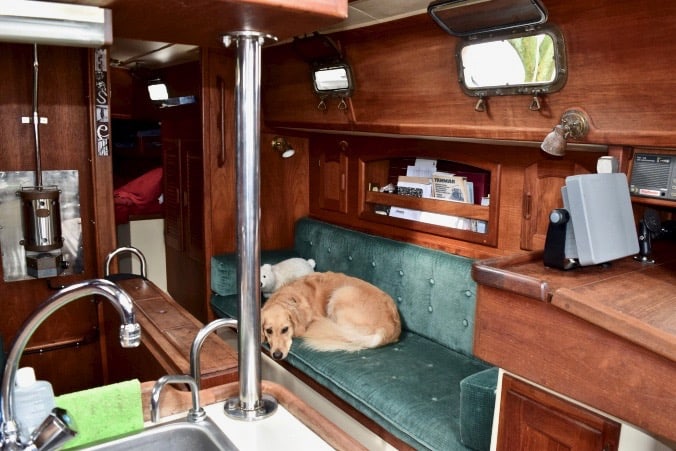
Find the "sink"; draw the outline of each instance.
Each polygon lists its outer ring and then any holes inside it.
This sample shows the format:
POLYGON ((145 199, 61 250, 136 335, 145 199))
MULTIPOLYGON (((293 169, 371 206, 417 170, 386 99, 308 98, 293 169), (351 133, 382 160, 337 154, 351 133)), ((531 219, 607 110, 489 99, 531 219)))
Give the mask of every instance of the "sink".
POLYGON ((160 449, 164 451, 183 451, 187 450, 216 451, 237 450, 234 444, 212 420, 208 418, 198 423, 190 423, 185 420, 179 420, 149 427, 141 431, 128 435, 92 445, 88 445, 78 449, 85 450, 118 451, 156 451, 160 449))

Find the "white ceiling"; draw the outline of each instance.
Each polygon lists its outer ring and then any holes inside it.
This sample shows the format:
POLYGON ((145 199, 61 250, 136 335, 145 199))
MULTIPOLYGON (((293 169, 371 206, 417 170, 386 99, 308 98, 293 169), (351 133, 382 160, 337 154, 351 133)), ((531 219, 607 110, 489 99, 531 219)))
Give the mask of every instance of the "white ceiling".
MULTIPOLYGON (((158 68, 198 59, 198 51, 195 46, 179 44, 169 44, 161 42, 142 41, 120 38, 116 38, 110 50, 110 54, 113 65, 130 68, 140 65, 147 68, 158 68)), ((348 19, 328 28, 317 31, 325 33, 356 28, 397 19, 417 14, 425 13, 430 0, 357 0, 349 3, 348 19)))

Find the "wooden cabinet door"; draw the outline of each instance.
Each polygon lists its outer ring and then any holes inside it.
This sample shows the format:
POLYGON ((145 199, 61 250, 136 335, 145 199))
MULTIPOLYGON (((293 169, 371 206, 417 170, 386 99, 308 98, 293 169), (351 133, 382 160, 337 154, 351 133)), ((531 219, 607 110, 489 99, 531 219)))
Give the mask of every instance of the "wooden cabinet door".
POLYGON ((348 159, 346 152, 339 146, 324 149, 317 161, 318 166, 319 186, 319 198, 318 200, 320 209, 342 213, 347 213, 348 208, 347 195, 348 159))
POLYGON ((164 214, 165 224, 165 244, 179 251, 183 250, 183 237, 182 226, 183 222, 182 213, 181 171, 180 152, 180 140, 174 139, 163 139, 164 163, 164 173, 163 177, 164 189, 164 202, 165 210, 164 214))
POLYGON ((551 210, 564 207, 561 195, 561 189, 565 184, 565 177, 572 175, 588 173, 586 169, 573 161, 563 160, 544 160, 535 163, 526 168, 524 179, 522 221, 520 247, 525 250, 543 250, 549 223, 549 217, 551 210))
POLYGON ((184 177, 182 191, 183 191, 184 247, 189 257, 197 261, 204 261, 203 205, 204 201, 203 153, 200 139, 181 139, 182 163, 184 177))
POLYGON ((615 422, 566 401, 508 375, 503 377, 497 444, 497 451, 538 450, 602 451, 617 450, 619 441, 620 425, 615 422))

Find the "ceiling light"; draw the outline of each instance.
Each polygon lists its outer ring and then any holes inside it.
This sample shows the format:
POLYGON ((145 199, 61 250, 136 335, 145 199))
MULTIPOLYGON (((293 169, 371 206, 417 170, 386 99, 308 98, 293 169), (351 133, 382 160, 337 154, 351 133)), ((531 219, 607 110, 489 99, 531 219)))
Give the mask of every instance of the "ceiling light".
POLYGON ((3 0, 0 4, 0 41, 19 43, 30 43, 85 47, 99 47, 111 44, 113 40, 112 29, 112 10, 92 6, 29 0, 3 0))
POLYGON ((169 98, 167 89, 166 84, 159 80, 152 80, 148 82, 148 88, 149 96, 152 101, 159 101, 166 100, 169 98))

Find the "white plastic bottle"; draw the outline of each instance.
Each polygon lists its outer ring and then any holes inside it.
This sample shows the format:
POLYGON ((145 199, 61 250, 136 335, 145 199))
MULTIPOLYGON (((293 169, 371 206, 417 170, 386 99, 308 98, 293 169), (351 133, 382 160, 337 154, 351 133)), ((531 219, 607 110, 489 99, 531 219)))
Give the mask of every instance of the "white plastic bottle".
POLYGON ((24 367, 17 370, 13 398, 14 412, 19 431, 19 436, 22 443, 27 443, 32 433, 47 417, 55 406, 53 389, 49 382, 41 380, 36 380, 33 368, 29 367, 24 367))

